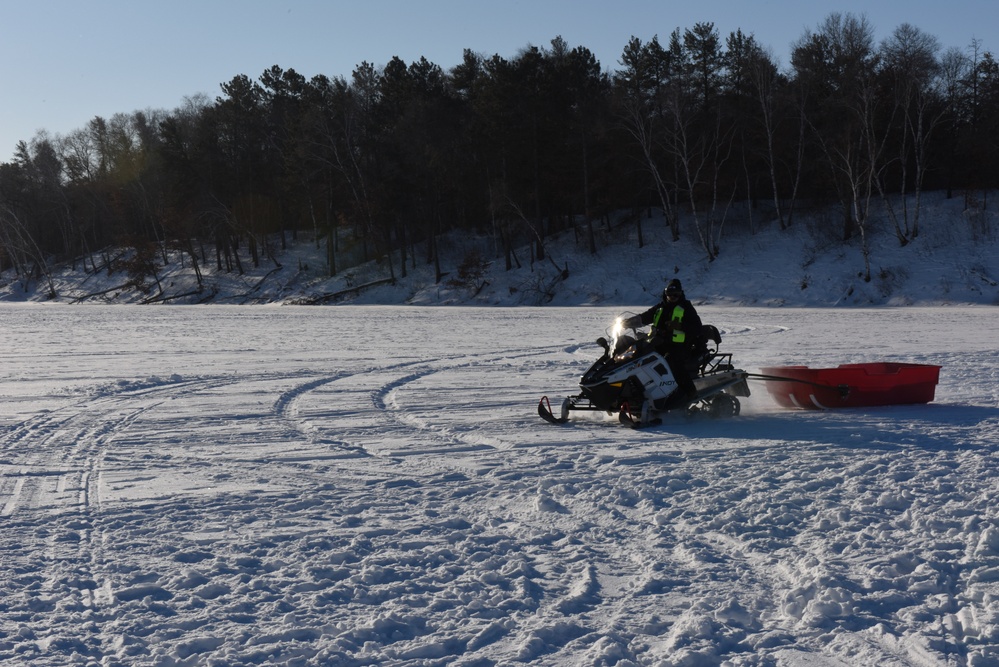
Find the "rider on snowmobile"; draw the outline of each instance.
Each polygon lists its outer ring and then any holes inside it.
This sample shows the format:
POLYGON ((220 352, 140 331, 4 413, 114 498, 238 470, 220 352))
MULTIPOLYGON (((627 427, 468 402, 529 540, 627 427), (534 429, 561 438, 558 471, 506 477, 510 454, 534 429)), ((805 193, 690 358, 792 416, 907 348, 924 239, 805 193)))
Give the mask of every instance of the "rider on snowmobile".
POLYGON ((693 350, 701 336, 702 322, 694 307, 684 294, 681 283, 678 279, 671 279, 664 288, 661 301, 642 313, 626 319, 622 324, 627 328, 635 328, 645 325, 652 325, 649 339, 656 351, 665 356, 676 379, 678 386, 679 399, 688 403, 696 398, 697 394, 688 367, 693 359, 693 350))

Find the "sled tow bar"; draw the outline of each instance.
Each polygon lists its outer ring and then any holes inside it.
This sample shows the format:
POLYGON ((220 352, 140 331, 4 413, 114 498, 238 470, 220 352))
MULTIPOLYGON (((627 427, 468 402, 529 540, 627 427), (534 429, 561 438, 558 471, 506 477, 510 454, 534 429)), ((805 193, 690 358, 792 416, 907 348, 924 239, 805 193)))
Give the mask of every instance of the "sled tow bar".
POLYGON ((791 382, 839 391, 840 397, 845 399, 850 394, 850 386, 845 384, 833 385, 824 384, 806 380, 769 375, 761 374, 747 373, 747 378, 769 381, 776 381, 791 382))

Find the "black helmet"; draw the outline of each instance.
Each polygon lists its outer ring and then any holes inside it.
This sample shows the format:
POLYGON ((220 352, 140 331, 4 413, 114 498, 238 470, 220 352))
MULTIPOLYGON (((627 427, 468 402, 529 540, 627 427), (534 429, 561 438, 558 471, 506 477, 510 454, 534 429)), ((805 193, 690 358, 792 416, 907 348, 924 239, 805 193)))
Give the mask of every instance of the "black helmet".
POLYGON ((680 298, 684 298, 684 295, 681 283, 678 279, 671 279, 667 284, 663 292, 663 298, 664 300, 671 296, 676 296, 680 298))

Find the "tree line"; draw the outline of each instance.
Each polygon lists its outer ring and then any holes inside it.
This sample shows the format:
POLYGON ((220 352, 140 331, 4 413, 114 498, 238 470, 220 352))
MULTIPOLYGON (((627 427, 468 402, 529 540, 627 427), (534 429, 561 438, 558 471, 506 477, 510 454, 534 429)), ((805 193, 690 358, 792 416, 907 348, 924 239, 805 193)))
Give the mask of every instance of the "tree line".
POLYGON ((194 264, 231 272, 275 259, 275 249, 300 233, 310 232, 325 251, 330 276, 361 260, 383 259, 393 280, 418 262, 432 263, 443 276, 437 241, 455 230, 489 235, 508 270, 521 262, 514 249, 530 245, 531 261, 545 259, 550 236, 571 229, 574 241, 598 252, 601 228, 634 223, 643 244, 643 212, 660 209, 673 240, 693 234, 709 260, 719 255, 725 224, 756 226, 756 217, 787 228, 804 205, 834 206, 842 215, 837 235, 864 243, 873 214, 887 219, 901 245, 920 235, 920 194, 927 190, 988 193, 999 180, 999 64, 979 43, 944 50, 934 36, 903 23, 878 44, 867 18, 834 13, 792 44, 789 67, 782 68, 769 50, 738 30, 723 38, 710 22, 674 30, 665 40, 632 38, 623 48, 617 70, 605 71, 590 50, 555 37, 547 48, 527 47, 511 58, 465 51, 461 62, 447 71, 423 58, 408 64, 396 57, 381 68, 364 61, 348 76, 305 78, 293 69, 269 68, 255 80, 242 74, 221 85, 218 97, 193 96, 173 111, 144 111, 97 118, 65 136, 40 135, 18 144, 12 162, 0 164, 0 266, 28 279, 44 278, 52 261, 71 261, 89 270, 118 269, 147 278, 172 250, 194 264), (748 201, 759 216, 732 216, 732 203, 748 201))

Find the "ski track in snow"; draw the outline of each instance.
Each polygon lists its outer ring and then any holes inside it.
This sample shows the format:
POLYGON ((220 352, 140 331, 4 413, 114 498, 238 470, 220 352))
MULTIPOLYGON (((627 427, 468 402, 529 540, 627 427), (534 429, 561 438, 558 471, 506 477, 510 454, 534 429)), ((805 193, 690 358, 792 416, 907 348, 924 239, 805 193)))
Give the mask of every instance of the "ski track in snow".
POLYGON ((999 665, 999 514, 995 310, 961 309, 962 333, 952 333, 955 310, 864 311, 864 321, 879 337, 860 351, 854 321, 839 311, 706 308, 702 316, 723 331, 723 347, 747 371, 775 363, 827 365, 882 358, 944 365, 936 401, 930 405, 824 412, 778 411, 757 382, 740 418, 710 423, 668 418, 661 427, 633 432, 598 412, 559 428, 542 423, 534 412, 539 396, 574 393, 577 379, 597 354, 593 340, 613 313, 605 309, 200 309, 2 307, 9 340, 0 344, 0 521, 0 663, 40 665, 495 665, 970 666, 999 665), (82 318, 97 333, 70 351, 51 352, 82 318), (214 331, 191 335, 208 312, 218 319, 214 331))

